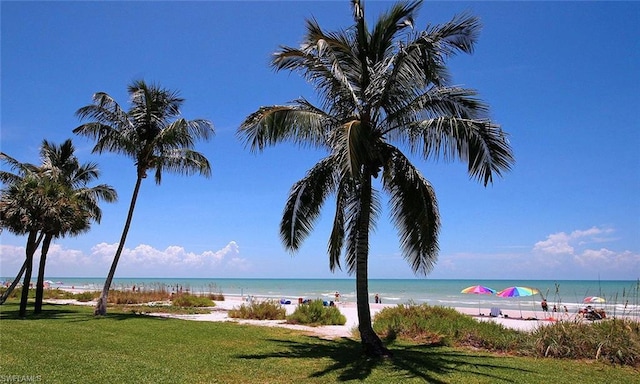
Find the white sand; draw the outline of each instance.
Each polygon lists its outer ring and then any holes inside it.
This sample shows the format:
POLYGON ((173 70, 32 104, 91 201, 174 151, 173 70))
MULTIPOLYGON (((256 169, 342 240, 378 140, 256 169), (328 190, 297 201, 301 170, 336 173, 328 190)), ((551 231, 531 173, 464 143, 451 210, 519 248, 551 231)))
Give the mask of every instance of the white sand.
MULTIPOLYGON (((284 320, 250 320, 229 318, 228 313, 230 309, 237 308, 246 302, 236 297, 231 297, 224 301, 215 301, 216 306, 212 308, 209 314, 184 315, 165 313, 151 313, 147 315, 162 317, 168 317, 187 320, 220 322, 224 321, 263 326, 275 326, 303 331, 309 334, 329 339, 345 337, 351 337, 353 330, 357 329, 358 323, 356 303, 338 303, 337 307, 346 318, 345 326, 326 326, 314 327, 299 325, 286 324, 284 320)), ((575 315, 566 315, 562 313, 547 313, 546 317, 542 312, 535 311, 503 310, 503 316, 496 317, 484 316, 478 316, 478 308, 455 308, 458 312, 472 316, 479 321, 486 321, 498 323, 505 327, 522 331, 532 331, 538 327, 560 320, 574 320, 575 315)), ((81 303, 74 300, 47 300, 47 302, 58 304, 68 304, 95 305, 95 302, 89 302, 81 303)), ((396 304, 375 304, 371 303, 370 308, 372 318, 385 307, 393 306, 396 304)), ((288 315, 295 311, 297 304, 284 305, 288 315)))
MULTIPOLYGON (((337 307, 346 318, 345 326, 326 326, 314 327, 299 325, 286 324, 284 320, 247 320, 230 318, 227 314, 228 310, 238 307, 243 304, 243 301, 236 299, 222 301, 216 301, 216 306, 209 314, 187 315, 181 315, 158 313, 149 315, 200 321, 230 321, 242 324, 250 324, 264 326, 274 326, 305 331, 310 334, 330 339, 344 337, 351 337, 352 331, 358 327, 357 307, 355 303, 338 303, 337 307)), ((479 321, 489 321, 501 324, 505 327, 523 331, 531 331, 542 325, 551 323, 553 319, 544 319, 541 312, 537 314, 533 311, 522 311, 522 318, 531 318, 535 320, 525 320, 520 318, 520 311, 502 311, 508 317, 500 317, 478 316, 478 310, 471 308, 455 308, 458 312, 472 316, 479 321)), ((372 318, 385 307, 395 306, 393 304, 369 304, 372 318)), ((298 304, 284 305, 289 315, 294 312, 298 304)), ((560 320, 562 314, 556 314, 560 320)))

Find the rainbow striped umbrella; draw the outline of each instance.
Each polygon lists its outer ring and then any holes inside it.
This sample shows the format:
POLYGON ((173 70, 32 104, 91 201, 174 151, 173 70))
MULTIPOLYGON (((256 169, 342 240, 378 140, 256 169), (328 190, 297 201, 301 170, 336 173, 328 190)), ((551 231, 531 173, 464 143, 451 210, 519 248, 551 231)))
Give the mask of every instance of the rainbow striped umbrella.
POLYGON ((540 292, 537 289, 528 287, 517 286, 513 286, 499 291, 496 295, 503 298, 508 297, 532 296, 540 292))
POLYGON ((585 303, 604 303, 606 300, 604 298, 595 296, 590 296, 592 297, 587 297, 582 301, 585 303))
MULTIPOLYGON (((532 296, 540 292, 537 289, 528 287, 516 286, 512 286, 514 287, 509 287, 499 291, 496 295, 500 297, 507 298, 527 296, 532 296)), ((520 306, 520 301, 518 301, 518 307, 520 312, 520 316, 522 319, 522 312, 520 306)))
POLYGON ((476 286, 471 286, 466 288, 461 291, 461 293, 470 294, 493 294, 497 291, 493 289, 488 287, 479 285, 474 285, 476 286))
MULTIPOLYGON (((461 291, 461 293, 468 294, 486 294, 491 295, 495 293, 496 292, 494 289, 487 287, 479 285, 474 285, 476 286, 471 286, 466 288, 461 291)), ((479 314, 481 314, 481 310, 480 307, 481 303, 479 300, 479 314)))

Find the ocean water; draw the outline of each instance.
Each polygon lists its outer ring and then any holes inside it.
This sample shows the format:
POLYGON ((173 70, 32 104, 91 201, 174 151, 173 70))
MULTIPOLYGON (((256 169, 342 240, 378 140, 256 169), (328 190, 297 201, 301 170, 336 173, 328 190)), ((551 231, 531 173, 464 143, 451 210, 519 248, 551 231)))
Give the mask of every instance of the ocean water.
MULTIPOLYGON (((423 303, 448 307, 458 307, 477 308, 483 312, 495 306, 505 309, 540 310, 540 302, 543 296, 548 300, 550 308, 557 304, 559 309, 566 305, 572 312, 584 306, 583 299, 589 296, 598 296, 606 299, 605 303, 595 305, 606 309, 608 313, 640 316, 640 280, 633 281, 613 280, 602 281, 596 280, 465 280, 443 279, 370 279, 369 284, 369 291, 372 303, 377 293, 383 303, 392 304, 423 303), (536 288, 541 292, 533 296, 513 298, 502 298, 492 295, 462 294, 460 290, 473 285, 483 285, 499 291, 510 286, 522 286, 536 288)), ((335 292, 339 292, 341 301, 354 302, 356 297, 355 292, 355 279, 248 279, 226 278, 198 279, 194 278, 115 278, 112 287, 118 289, 130 289, 134 286, 143 289, 166 289, 170 291, 181 290, 193 292, 203 292, 220 293, 229 297, 244 297, 251 295, 255 297, 296 300, 301 297, 313 299, 334 300, 335 292)), ((105 278, 75 278, 53 277, 47 279, 53 282, 52 287, 72 288, 94 290, 102 290, 105 278)))

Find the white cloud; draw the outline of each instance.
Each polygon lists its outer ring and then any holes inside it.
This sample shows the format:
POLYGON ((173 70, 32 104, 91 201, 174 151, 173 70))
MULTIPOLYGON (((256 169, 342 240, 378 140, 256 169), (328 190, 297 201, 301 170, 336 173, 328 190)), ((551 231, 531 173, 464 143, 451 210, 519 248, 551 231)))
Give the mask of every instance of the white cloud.
POLYGON ((561 232, 549 235, 545 240, 535 243, 533 250, 534 254, 539 262, 549 267, 560 267, 567 271, 573 270, 591 274, 595 274, 601 271, 611 272, 611 276, 617 273, 625 276, 636 274, 640 271, 640 254, 628 250, 618 251, 606 248, 592 249, 587 247, 591 244, 612 241, 608 237, 615 230, 593 227, 585 230, 576 230, 570 233, 561 232))
POLYGON ((25 248, 21 246, 6 245, 0 244, 0 275, 5 276, 10 268, 12 274, 13 269, 18 270, 22 265, 24 261, 25 257, 25 248))
POLYGON ((544 253, 553 254, 569 254, 573 253, 574 249, 569 243, 570 239, 570 236, 563 232, 560 233, 549 235, 546 240, 537 242, 534 246, 534 251, 539 251, 544 253))
POLYGON ((613 229, 602 229, 595 227, 593 227, 586 230, 576 230, 568 234, 564 232, 561 232, 549 235, 546 240, 537 242, 534 246, 534 251, 551 254, 573 254, 575 250, 575 246, 598 242, 606 241, 601 235, 612 233, 613 229))
MULTIPOLYGON (((152 271, 166 275, 178 272, 190 273, 197 276, 201 273, 207 273, 211 274, 214 268, 218 268, 236 263, 235 258, 239 258, 239 246, 233 241, 232 241, 220 250, 214 251, 208 250, 201 253, 189 252, 184 247, 178 246, 170 246, 163 250, 157 249, 149 245, 141 244, 132 249, 125 248, 120 259, 119 265, 123 270, 152 271)), ((101 254, 105 248, 110 249, 115 248, 115 244, 111 246, 103 245, 97 249, 94 248, 96 253, 101 254)), ((112 253, 109 257, 114 257, 112 253)))
MULTIPOLYGON (((235 241, 232 241, 219 250, 207 250, 200 253, 190 252, 180 246, 170 246, 163 250, 155 248, 146 244, 141 244, 133 248, 124 248, 118 264, 117 275, 125 277, 208 277, 214 275, 220 270, 231 272, 241 272, 250 268, 250 263, 245 259, 241 257, 239 247, 235 241)), ((90 254, 86 254, 80 250, 67 249, 55 243, 50 246, 47 258, 47 276, 89 277, 106 275, 117 249, 118 244, 100 243, 91 248, 90 254)), ((18 271, 24 260, 24 247, 5 245, 0 245, 0 263, 3 268, 0 274, 10 276, 18 271)), ((37 266, 39 253, 38 249, 34 262, 37 266)))
POLYGON ((612 235, 615 231, 611 229, 592 227, 588 229, 554 233, 535 243, 530 251, 513 249, 497 253, 462 253, 442 254, 431 277, 440 278, 462 278, 475 279, 480 278, 501 279, 593 279, 601 277, 605 279, 625 279, 632 280, 640 277, 640 252, 626 250, 615 250, 612 235), (601 247, 604 242, 612 243, 607 247, 601 247))

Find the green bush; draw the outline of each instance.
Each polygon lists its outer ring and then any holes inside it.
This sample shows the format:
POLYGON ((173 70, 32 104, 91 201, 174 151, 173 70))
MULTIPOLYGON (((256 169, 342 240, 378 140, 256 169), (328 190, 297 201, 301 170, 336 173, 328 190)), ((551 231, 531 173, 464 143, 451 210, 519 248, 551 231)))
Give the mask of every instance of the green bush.
MULTIPOLYGON (((20 287, 16 287, 10 294, 8 297, 9 298, 19 298, 21 295, 21 289, 20 287)), ((4 287, 0 287, 0 295, 2 295, 6 292, 8 288, 4 287)))
POLYGON ((205 296, 208 297, 210 299, 214 301, 224 301, 225 299, 224 295, 221 293, 210 293, 205 296))
POLYGON ((140 304, 161 301, 165 301, 169 300, 171 296, 167 290, 163 288, 164 289, 152 290, 140 290, 133 291, 125 290, 127 291, 119 290, 109 290, 108 302, 114 304, 140 304))
POLYGON ((456 347, 465 346, 520 355, 529 356, 600 360, 616 364, 640 366, 640 322, 630 319, 613 319, 586 323, 578 321, 572 322, 558 322, 538 327, 532 332, 522 332, 506 328, 493 322, 479 322, 450 308, 425 305, 403 305, 385 308, 375 316, 373 326, 376 333, 390 341, 397 339, 434 345, 443 345, 456 347))
POLYGON ((301 324, 317 326, 324 325, 344 325, 346 322, 346 317, 334 306, 324 306, 323 300, 313 300, 311 302, 299 305, 292 315, 287 316, 287 322, 293 324, 301 324))
POLYGON ((74 296, 72 297, 81 302, 88 302, 96 299, 100 297, 100 292, 94 291, 85 291, 72 295, 74 296))
POLYGON ((207 297, 202 296, 198 296, 190 294, 181 294, 175 295, 172 299, 172 305, 180 307, 210 307, 215 305, 211 299, 207 297))
POLYGON ((284 307, 278 302, 268 300, 259 302, 255 301, 249 304, 243 304, 237 309, 228 310, 228 316, 232 318, 263 320, 281 320, 285 319, 286 311, 284 307))
POLYGON ((532 334, 529 343, 529 350, 539 356, 578 359, 601 359, 612 363, 636 366, 640 365, 640 322, 628 319, 613 319, 604 321, 597 321, 592 323, 576 322, 558 322, 552 325, 540 327, 532 334))
POLYGON ((44 299, 77 299, 76 295, 71 292, 59 289, 60 288, 55 288, 53 289, 45 289, 44 292, 44 299))
POLYGON ((467 346, 497 351, 506 351, 515 349, 524 335, 520 332, 506 328, 499 324, 479 322, 468 316, 461 314, 452 308, 424 305, 399 305, 395 307, 386 307, 375 316, 373 324, 374 330, 380 335, 390 341, 397 339, 425 343, 430 345, 467 346))

